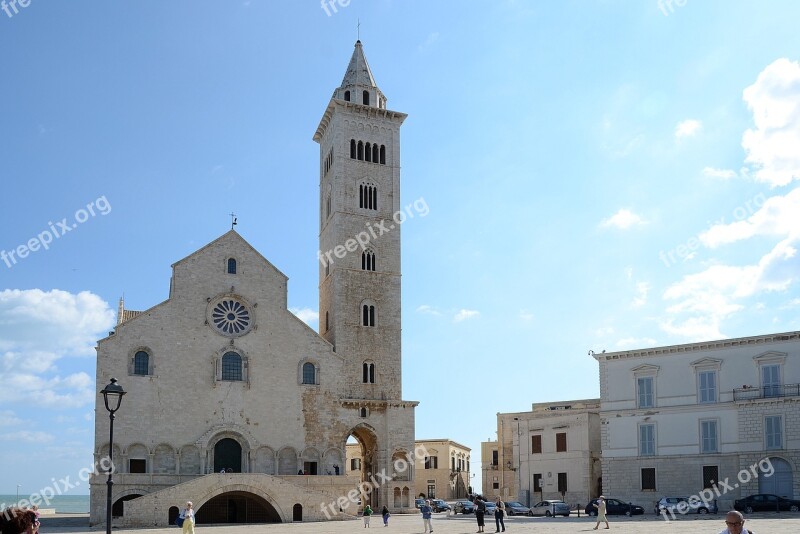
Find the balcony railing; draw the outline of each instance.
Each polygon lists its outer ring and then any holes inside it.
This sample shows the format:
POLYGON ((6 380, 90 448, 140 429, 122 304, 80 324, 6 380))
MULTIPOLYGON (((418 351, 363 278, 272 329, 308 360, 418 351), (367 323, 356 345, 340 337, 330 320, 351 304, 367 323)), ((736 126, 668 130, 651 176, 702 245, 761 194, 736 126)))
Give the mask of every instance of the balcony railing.
POLYGON ((734 397, 734 401, 752 400, 759 399, 772 398, 793 397, 800 396, 800 384, 789 384, 785 385, 780 385, 757 387, 749 387, 737 388, 733 390, 734 397))

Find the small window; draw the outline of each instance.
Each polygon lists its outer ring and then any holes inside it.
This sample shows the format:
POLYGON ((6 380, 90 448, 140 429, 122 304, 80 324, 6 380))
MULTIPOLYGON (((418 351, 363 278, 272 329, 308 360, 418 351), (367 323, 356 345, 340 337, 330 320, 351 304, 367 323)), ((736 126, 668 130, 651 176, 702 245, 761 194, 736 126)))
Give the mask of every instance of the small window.
POLYGON ((369 105, 370 101, 370 95, 368 91, 364 90, 363 93, 363 105, 369 105))
POLYGON ((541 492, 543 487, 542 480, 542 474, 536 474, 536 472, 533 476, 533 483, 534 481, 533 490, 535 492, 541 492))
POLYGON ((346 90, 344 94, 344 100, 346 101, 350 101, 351 99, 351 94, 349 90, 346 90))
POLYGON ((782 431, 782 416, 768 416, 764 418, 765 439, 766 450, 777 450, 783 448, 782 431))
POLYGON ((655 468, 641 468, 641 487, 642 491, 656 491, 656 472, 655 468))
POLYGON ((558 473, 558 492, 562 494, 564 494, 568 491, 567 488, 567 473, 558 473))
POLYGON ((699 399, 700 403, 717 403, 717 372, 713 370, 711 371, 702 371, 698 373, 699 399))
POLYGON ((556 452, 567 452, 567 433, 556 433, 556 452))
POLYGON ((702 466, 703 486, 704 489, 708 489, 712 488, 716 486, 719 479, 718 474, 718 466, 715 465, 711 466, 702 466))
POLYGON ((781 396, 780 365, 775 364, 761 365, 761 371, 763 395, 765 397, 777 397, 781 396))
POLYGON ((642 377, 637 379, 638 408, 649 408, 654 407, 653 377, 642 377))
POLYGON ((542 435, 532 435, 531 438, 531 453, 542 453, 542 435))
POLYGON ((237 270, 237 263, 236 259, 232 258, 229 258, 227 262, 227 270, 228 274, 236 274, 237 270))
POLYGON ((381 145, 380 148, 380 164, 386 164, 386 154, 385 145, 381 145))
POLYGON ((362 383, 375 383, 375 364, 372 362, 364 362, 362 366, 362 383))
POLYGON ((237 352, 226 352, 222 358, 222 368, 221 379, 224 381, 243 381, 242 363, 242 358, 237 352))
POLYGON ((329 329, 329 313, 327 310, 325 313, 325 331, 328 331, 329 329))
POLYGON ((375 326, 375 305, 364 304, 362 307, 362 326, 371 327, 375 326))
POLYGON ((361 469, 361 459, 359 458, 352 458, 350 464, 350 470, 353 471, 357 471, 361 469))
POLYGON ((365 145, 365 161, 370 162, 372 161, 372 150, 371 145, 368 141, 365 145))
POLYGON ((351 159, 356 159, 357 157, 356 145, 356 141, 353 139, 351 139, 350 144, 350 155, 351 159))
POLYGON ((493 488, 494 490, 498 490, 499 488, 499 482, 493 482, 493 488))
POLYGON ((492 464, 490 465, 497 466, 498 464, 498 452, 497 450, 493 450, 492 453, 492 464))
POLYGON ((714 453, 718 452, 717 439, 717 421, 713 420, 700 422, 701 428, 701 453, 714 453))
POLYGON ((359 414, 361 418, 367 418, 369 414, 368 410, 366 407, 362 407, 359 411, 359 414))
POLYGON ((303 365, 302 372, 302 383, 308 385, 316 385, 316 369, 313 363, 308 362, 303 365))
POLYGON ((146 473, 146 459, 129 459, 129 473, 146 473))
POLYGON ((363 160, 364 158, 363 152, 364 150, 364 146, 362 141, 359 141, 357 147, 357 159, 359 160, 363 160))
POLYGON ((375 257, 375 253, 370 249, 366 249, 362 254, 362 270, 376 271, 375 257))
POLYGON ((136 375, 140 375, 144 376, 149 375, 149 362, 150 358, 148 353, 145 351, 137 351, 134 357, 134 366, 133 373, 136 375))
POLYGON ((425 469, 438 469, 438 457, 436 456, 433 456, 429 457, 425 457, 425 469))
POLYGON ((655 425, 650 424, 639 425, 639 450, 640 456, 650 456, 655 455, 655 425))

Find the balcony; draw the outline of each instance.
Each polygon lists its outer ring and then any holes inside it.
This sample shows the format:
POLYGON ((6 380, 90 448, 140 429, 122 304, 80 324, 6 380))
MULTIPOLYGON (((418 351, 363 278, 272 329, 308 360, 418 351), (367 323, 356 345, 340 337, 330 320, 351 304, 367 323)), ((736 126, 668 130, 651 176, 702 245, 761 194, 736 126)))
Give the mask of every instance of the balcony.
POLYGON ((788 384, 786 385, 781 385, 758 387, 749 387, 737 388, 733 390, 734 397, 734 401, 741 401, 772 398, 795 397, 800 396, 800 384, 788 384))

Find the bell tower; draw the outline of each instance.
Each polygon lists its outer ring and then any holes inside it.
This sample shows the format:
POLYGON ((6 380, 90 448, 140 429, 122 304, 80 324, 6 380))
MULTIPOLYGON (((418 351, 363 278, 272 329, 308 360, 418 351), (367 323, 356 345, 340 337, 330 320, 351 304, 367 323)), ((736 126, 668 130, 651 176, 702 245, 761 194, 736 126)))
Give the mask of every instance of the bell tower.
POLYGON ((320 212, 319 289, 320 333, 346 360, 345 395, 358 399, 395 400, 401 398, 401 283, 400 226, 392 217, 400 208, 400 128, 407 115, 387 109, 387 99, 376 83, 359 40, 356 45, 340 86, 335 89, 314 136, 320 147, 320 212))

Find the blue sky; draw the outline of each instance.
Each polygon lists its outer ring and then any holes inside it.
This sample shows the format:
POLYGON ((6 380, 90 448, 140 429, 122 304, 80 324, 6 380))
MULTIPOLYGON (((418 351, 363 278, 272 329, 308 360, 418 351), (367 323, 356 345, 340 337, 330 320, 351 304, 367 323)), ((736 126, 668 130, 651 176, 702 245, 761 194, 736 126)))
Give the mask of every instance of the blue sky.
POLYGON ((409 114, 402 130, 402 203, 423 198, 430 211, 403 224, 403 398, 417 400, 417 437, 453 439, 473 448, 473 471, 478 471, 481 441, 495 437, 497 412, 528 410, 530 403, 599 396, 596 362, 586 354, 800 329, 799 263, 800 227, 800 6, 795 2, 668 1, 458 2, 355 0, 327 14, 317 1, 31 2, 1 15, 0 177, 4 202, 0 218, 0 379, 0 493, 35 492, 92 464, 95 341, 112 329, 120 295, 130 309, 146 309, 167 298, 171 265, 228 230, 231 210, 239 216, 237 231, 289 277, 289 306, 317 328, 318 147, 311 136, 350 59, 360 18, 363 47, 389 108, 409 114), (51 228, 61 236, 23 257, 7 255, 51 228))

